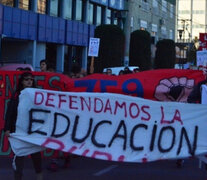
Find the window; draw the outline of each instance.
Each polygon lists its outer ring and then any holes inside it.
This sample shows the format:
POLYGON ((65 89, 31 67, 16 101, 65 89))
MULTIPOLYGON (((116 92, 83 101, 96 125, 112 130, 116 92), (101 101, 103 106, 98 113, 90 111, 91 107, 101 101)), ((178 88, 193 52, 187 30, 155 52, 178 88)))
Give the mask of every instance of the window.
POLYGON ((57 17, 58 15, 58 0, 51 0, 50 3, 50 15, 53 16, 57 17))
POLYGON ((167 32, 166 27, 161 27, 161 34, 163 35, 167 35, 167 32))
POLYGON ((87 23, 89 24, 93 24, 93 4, 90 3, 88 7, 88 18, 87 23))
POLYGON ((65 17, 64 18, 68 19, 72 19, 72 0, 65 0, 65 7, 64 5, 65 11, 65 17))
POLYGON ((141 3, 142 10, 147 11, 149 11, 150 7, 149 9, 149 4, 147 0, 142 0, 142 5, 141 3))
POLYGON ((111 10, 110 9, 106 9, 106 24, 111 24, 111 10))
POLYGON ((174 12, 174 7, 171 3, 170 5, 170 18, 171 18, 175 17, 173 16, 174 12))
POLYGON ((193 10, 193 14, 205 14, 205 11, 203 10, 193 10))
POLYGON ((152 2, 153 6, 153 8, 158 8, 158 1, 157 0, 153 0, 153 4, 152 2))
POLYGON ((169 32, 169 39, 172 39, 172 41, 174 37, 173 36, 173 30, 170 29, 169 32))
POLYGON ((167 1, 166 0, 162 0, 162 10, 163 12, 167 12, 167 1))
POLYGON ((19 0, 19 8, 26 10, 29 10, 29 0, 19 0))
POLYGON ((153 0, 152 5, 153 6, 152 11, 155 15, 158 15, 159 14, 158 1, 157 0, 153 0))
POLYGON ((97 6, 97 23, 95 24, 100 25, 101 23, 101 7, 99 6, 97 6))
POLYGON ((76 3, 76 19, 74 20, 80 20, 81 22, 82 18, 82 0, 77 0, 76 3))
POLYGON ((38 4, 37 11, 38 13, 45 14, 46 12, 46 0, 38 0, 38 4))
POLYGON ((180 9, 179 14, 190 14, 190 11, 188 10, 181 10, 180 9))
POLYGON ((118 25, 118 20, 116 19, 114 19, 114 25, 118 25))
POLYGON ((14 5, 13 0, 0 0, 0 3, 7 6, 12 6, 13 8, 14 5))

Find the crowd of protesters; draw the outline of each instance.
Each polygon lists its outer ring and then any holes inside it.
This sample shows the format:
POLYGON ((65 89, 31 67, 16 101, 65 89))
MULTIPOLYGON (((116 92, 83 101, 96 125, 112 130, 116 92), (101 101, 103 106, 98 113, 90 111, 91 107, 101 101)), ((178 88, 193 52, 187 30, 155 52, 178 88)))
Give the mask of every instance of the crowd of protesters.
MULTIPOLYGON (((130 68, 126 66, 127 67, 125 67, 119 71, 118 75, 120 75, 131 74, 140 72, 139 68, 137 67, 132 70, 130 70, 130 68)), ((105 72, 102 73, 104 74, 111 75, 115 76, 116 74, 113 73, 111 68, 107 68, 105 72)))
MULTIPOLYGON (((15 125, 16 121, 17 113, 18 98, 20 93, 24 88, 31 87, 35 87, 34 77, 32 73, 30 68, 22 68, 20 67, 15 70, 20 71, 24 71, 21 75, 17 89, 10 101, 7 109, 5 125, 5 134, 8 138, 10 135, 10 133, 15 132, 15 125), (12 112, 14 113, 9 113, 12 112)), ((14 156, 13 164, 14 174, 15 180, 21 180, 22 178, 24 162, 24 157, 19 157, 15 155, 14 156)), ((39 152, 37 153, 31 154, 31 158, 33 162, 35 171, 37 175, 37 180, 42 180, 42 176, 41 153, 39 152)), ((74 64, 71 69, 71 73, 69 74, 65 74, 67 75, 71 78, 80 78, 84 77, 88 74, 85 70, 81 69, 79 65, 78 64, 74 64)), ((201 94, 200 89, 200 85, 204 83, 206 83, 206 79, 205 81, 201 82, 196 86, 195 87, 189 97, 188 102, 190 103, 200 101, 201 94)), ((40 71, 43 72, 55 72, 54 68, 48 64, 47 60, 44 59, 40 61, 40 71)), ((131 74, 140 72, 139 68, 135 68, 132 70, 129 69, 129 67, 126 67, 119 71, 118 75, 120 75, 131 74)), ((52 171, 57 171, 59 167, 58 164, 59 159, 55 158, 51 158, 51 162, 49 165, 48 169, 52 171)), ((68 154, 64 154, 64 163, 63 167, 67 169, 70 165, 70 162, 72 155, 68 154)), ((108 75, 112 76, 114 75, 111 68, 107 68, 106 72, 102 73, 108 75)), ((183 160, 182 159, 177 161, 178 166, 182 166, 183 162, 183 160)), ((204 75, 207 75, 207 71, 204 71, 204 75)))

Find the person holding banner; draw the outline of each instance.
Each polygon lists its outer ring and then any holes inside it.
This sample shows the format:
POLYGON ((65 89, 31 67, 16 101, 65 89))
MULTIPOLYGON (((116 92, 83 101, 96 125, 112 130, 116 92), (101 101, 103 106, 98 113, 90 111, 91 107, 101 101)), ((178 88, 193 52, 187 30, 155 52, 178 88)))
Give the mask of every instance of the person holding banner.
MULTIPOLYGON (((8 104, 8 107, 6 113, 4 131, 6 136, 9 137, 10 137, 10 133, 14 133, 16 128, 17 112, 18 114, 17 109, 19 101, 19 96, 22 90, 29 87, 35 87, 34 77, 33 76, 31 72, 23 72, 25 73, 21 74, 17 88, 14 94, 8 104)), ((14 154, 13 163, 12 161, 12 166, 14 170, 14 179, 16 180, 20 180, 22 179, 24 163, 24 156, 18 156, 14 154)), ((30 155, 33 162, 33 164, 37 177, 36 179, 38 180, 42 180, 42 167, 41 152, 37 152, 30 155)))
POLYGON ((189 96, 188 97, 187 102, 190 103, 201 103, 201 87, 204 83, 205 84, 207 85, 207 68, 203 68, 203 75, 205 76, 205 80, 201 81, 195 86, 194 87, 189 96))
MULTIPOLYGON (((205 76, 205 80, 198 82, 199 83, 195 86, 194 87, 189 96, 188 97, 187 102, 190 103, 201 103, 201 100, 202 96, 201 98, 202 90, 202 85, 205 85, 203 84, 207 85, 207 68, 203 68, 203 75, 205 76)), ((207 163, 205 162, 204 162, 206 170, 207 170, 207 163)))
MULTIPOLYGON (((201 85, 203 84, 207 84, 207 78, 206 80, 207 74, 207 69, 203 69, 203 75, 205 76, 205 80, 201 81, 195 86, 194 87, 189 96, 188 97, 187 102, 190 103, 201 103, 201 85)), ((184 162, 184 160, 182 159, 178 159, 176 163, 177 165, 177 167, 182 167, 184 162)), ((207 168, 207 163, 206 166, 207 168)))

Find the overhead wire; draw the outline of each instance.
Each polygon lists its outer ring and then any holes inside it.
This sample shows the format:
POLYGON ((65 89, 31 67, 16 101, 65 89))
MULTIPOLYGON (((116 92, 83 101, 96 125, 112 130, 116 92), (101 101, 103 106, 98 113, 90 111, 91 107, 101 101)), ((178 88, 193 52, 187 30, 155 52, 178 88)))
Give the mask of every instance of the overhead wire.
MULTIPOLYGON (((172 15, 178 19, 182 19, 184 20, 187 19, 183 17, 179 17, 178 14, 174 13, 174 10, 172 13, 174 14, 172 15)), ((195 24, 206 27, 207 25, 196 22, 191 19, 189 20, 192 21, 192 24, 195 24)), ((158 0, 154 0, 162 7, 163 7, 163 4, 158 0)), ((167 7, 166 8, 168 11, 172 11, 167 7)), ((191 13, 192 13, 192 12, 191 11, 191 13)))

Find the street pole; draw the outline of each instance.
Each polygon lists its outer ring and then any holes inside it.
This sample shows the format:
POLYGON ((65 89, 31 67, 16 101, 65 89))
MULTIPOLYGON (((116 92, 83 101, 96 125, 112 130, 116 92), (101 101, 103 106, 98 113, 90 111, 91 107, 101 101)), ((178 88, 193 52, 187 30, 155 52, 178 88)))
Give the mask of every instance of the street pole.
POLYGON ((179 67, 181 65, 182 70, 183 68, 183 59, 181 59, 181 56, 182 52, 181 54, 182 50, 182 43, 181 45, 183 31, 185 31, 183 29, 179 29, 178 31, 180 40, 180 47, 179 45, 180 50, 179 63, 179 67))

